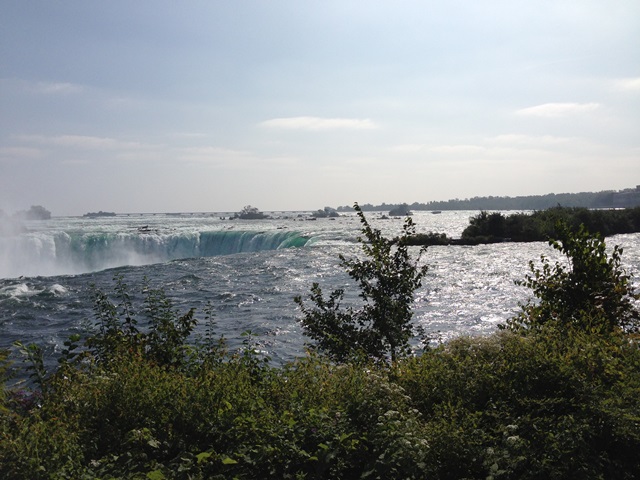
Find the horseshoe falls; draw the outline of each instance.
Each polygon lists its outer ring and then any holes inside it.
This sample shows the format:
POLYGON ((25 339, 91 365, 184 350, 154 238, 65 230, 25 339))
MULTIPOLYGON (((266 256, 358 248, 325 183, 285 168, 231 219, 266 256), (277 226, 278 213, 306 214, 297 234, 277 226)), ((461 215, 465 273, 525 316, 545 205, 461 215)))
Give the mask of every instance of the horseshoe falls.
POLYGON ((305 246, 309 239, 294 231, 240 231, 230 230, 163 233, 142 228, 136 232, 94 232, 64 231, 28 233, 19 236, 0 238, 0 277, 9 277, 84 273, 122 266, 138 266, 180 259, 206 257, 305 246))

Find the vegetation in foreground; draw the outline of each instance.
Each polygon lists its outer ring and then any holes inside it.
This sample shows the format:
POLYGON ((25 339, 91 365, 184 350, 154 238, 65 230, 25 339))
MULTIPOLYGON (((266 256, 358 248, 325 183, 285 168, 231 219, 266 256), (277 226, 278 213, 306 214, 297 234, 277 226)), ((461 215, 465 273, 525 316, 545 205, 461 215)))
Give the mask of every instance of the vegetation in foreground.
POLYGON ((379 361, 389 360, 393 362, 410 352, 409 340, 417 333, 411 321, 413 313, 412 308, 414 293, 421 285, 422 280, 427 272, 427 265, 418 265, 424 248, 415 260, 410 257, 406 240, 415 234, 415 226, 410 216, 405 219, 402 236, 392 239, 384 238, 379 230, 371 227, 359 206, 355 204, 355 209, 362 225, 363 236, 358 238, 365 258, 348 259, 340 255, 341 265, 359 288, 361 303, 360 309, 354 306, 342 307, 344 289, 335 289, 326 300, 318 283, 313 284, 309 298, 314 306, 309 308, 299 295, 294 300, 301 308, 303 315, 301 322, 305 334, 315 341, 315 346, 332 360, 343 362, 364 358, 379 361))
MULTIPOLYGON (((4 478, 155 478, 382 478, 495 479, 600 478, 631 479, 640 477, 640 352, 638 346, 638 298, 620 265, 620 249, 609 258, 601 238, 567 230, 554 246, 566 254, 569 264, 550 264, 545 258, 523 281, 537 297, 495 335, 479 338, 462 337, 412 356, 404 349, 396 350, 395 361, 389 361, 389 350, 379 356, 347 355, 339 362, 331 360, 343 345, 318 342, 310 355, 277 369, 252 352, 249 342, 241 352, 227 352, 223 339, 215 337, 210 309, 204 312, 207 329, 204 337, 188 341, 196 321, 194 311, 178 314, 161 291, 147 289, 141 320, 122 280, 118 281, 112 297, 96 291, 96 331, 81 349, 78 337, 69 338, 56 371, 45 373, 37 346, 21 346, 30 362, 35 387, 28 391, 2 390, 0 398, 0 475, 4 478)), ((395 297, 382 294, 371 301, 381 308, 395 297)), ((381 260, 393 258, 396 249, 375 250, 381 260)), ((6 351, 0 357, 3 374, 9 371, 6 351)), ((414 284, 400 283, 397 288, 410 290, 414 284)))

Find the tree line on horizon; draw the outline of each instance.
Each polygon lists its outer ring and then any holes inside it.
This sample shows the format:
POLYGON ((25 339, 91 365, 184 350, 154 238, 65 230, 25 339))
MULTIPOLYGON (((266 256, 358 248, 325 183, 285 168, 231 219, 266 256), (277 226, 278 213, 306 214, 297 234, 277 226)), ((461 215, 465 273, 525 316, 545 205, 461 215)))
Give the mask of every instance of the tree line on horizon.
MULTIPOLYGON (((359 205, 363 211, 389 211, 404 205, 416 211, 453 210, 540 210, 555 207, 559 205, 565 207, 604 208, 622 208, 640 206, 640 186, 618 191, 611 190, 596 192, 589 192, 536 195, 510 197, 506 196, 497 196, 475 197, 464 199, 457 198, 444 201, 432 201, 425 203, 415 202, 411 204, 391 204, 383 203, 379 205, 367 204, 359 205)), ((351 206, 341 206, 336 209, 341 212, 354 210, 351 206)))

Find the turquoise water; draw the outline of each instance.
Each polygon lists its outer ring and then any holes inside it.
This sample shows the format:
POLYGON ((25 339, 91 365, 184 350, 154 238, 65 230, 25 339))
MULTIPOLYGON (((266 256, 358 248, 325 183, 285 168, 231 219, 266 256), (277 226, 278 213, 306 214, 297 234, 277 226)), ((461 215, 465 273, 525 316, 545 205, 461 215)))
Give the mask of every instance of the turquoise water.
MULTIPOLYGON (((136 301, 141 300, 140 288, 146 279, 154 287, 162 287, 181 311, 195 306, 200 312, 208 301, 215 309, 218 333, 226 335, 232 347, 243 342, 242 332, 249 330, 256 334, 256 347, 277 361, 285 361, 304 353, 304 342, 293 297, 306 294, 314 281, 320 282, 325 289, 345 288, 348 302, 357 302, 357 294, 339 264, 338 255, 358 256, 359 221, 353 216, 311 221, 307 215, 291 212, 276 212, 271 220, 248 221, 228 220, 228 214, 135 215, 91 219, 79 218, 60 218, 27 224, 28 231, 9 237, 0 237, 0 347, 11 345, 13 341, 36 342, 44 346, 49 356, 54 356, 70 333, 87 331, 93 323, 92 284, 108 293, 113 290, 114 276, 121 275, 130 288, 136 301)), ((518 303, 529 298, 529 291, 514 284, 526 274, 529 260, 537 261, 542 253, 553 257, 554 253, 545 243, 515 244, 506 243, 471 247, 430 247, 422 260, 429 265, 429 272, 415 298, 415 321, 443 339, 462 334, 481 334, 490 332, 518 311, 518 303)), ((434 231, 458 237, 474 212, 443 212, 440 216, 420 211, 414 218, 419 232, 434 231)), ((607 242, 624 246, 623 262, 630 274, 640 276, 640 234, 615 236, 607 242)), ((402 219, 381 219, 381 213, 372 213, 367 215, 373 225, 389 235, 401 233, 402 219)))

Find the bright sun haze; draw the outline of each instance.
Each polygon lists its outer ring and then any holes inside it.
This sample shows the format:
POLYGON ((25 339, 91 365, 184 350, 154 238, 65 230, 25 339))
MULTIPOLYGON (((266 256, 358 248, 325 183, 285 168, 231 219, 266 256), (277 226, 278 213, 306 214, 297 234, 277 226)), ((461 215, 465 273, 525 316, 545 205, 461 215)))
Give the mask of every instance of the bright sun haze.
POLYGON ((264 210, 300 210, 359 203, 409 203, 493 195, 509 196, 622 189, 640 184, 640 1, 490 1, 472 2, 328 0, 324 2, 272 1, 232 2, 108 1, 3 2, 0 30, 0 208, 7 213, 42 204, 55 215, 77 215, 98 210, 122 212, 235 211, 250 203, 264 210))

